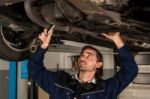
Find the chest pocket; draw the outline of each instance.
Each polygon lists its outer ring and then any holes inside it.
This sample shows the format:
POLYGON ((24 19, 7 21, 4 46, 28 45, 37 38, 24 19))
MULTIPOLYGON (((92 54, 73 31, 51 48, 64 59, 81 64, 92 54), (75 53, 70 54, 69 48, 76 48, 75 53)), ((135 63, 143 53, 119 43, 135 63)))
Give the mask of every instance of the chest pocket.
POLYGON ((57 84, 55 84, 55 88, 54 91, 55 89, 54 94, 53 96, 55 96, 52 98, 57 99, 72 99, 73 97, 74 91, 73 91, 70 89, 57 84))
POLYGON ((104 90, 99 90, 101 91, 91 92, 82 94, 81 97, 85 99, 106 99, 104 98, 105 96, 104 90))

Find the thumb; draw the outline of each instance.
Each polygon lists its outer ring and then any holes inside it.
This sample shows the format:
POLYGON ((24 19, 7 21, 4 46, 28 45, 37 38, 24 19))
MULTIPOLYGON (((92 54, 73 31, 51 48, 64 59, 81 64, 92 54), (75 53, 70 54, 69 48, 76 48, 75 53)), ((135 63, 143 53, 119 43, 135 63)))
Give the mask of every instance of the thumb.
POLYGON ((106 33, 102 33, 101 35, 107 38, 109 38, 109 37, 106 33))

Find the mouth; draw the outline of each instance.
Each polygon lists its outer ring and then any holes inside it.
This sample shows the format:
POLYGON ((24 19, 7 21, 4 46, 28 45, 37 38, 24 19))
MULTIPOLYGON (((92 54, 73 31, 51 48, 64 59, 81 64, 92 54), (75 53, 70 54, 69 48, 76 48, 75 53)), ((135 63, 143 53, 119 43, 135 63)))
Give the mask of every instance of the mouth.
POLYGON ((80 64, 86 64, 86 62, 84 61, 80 61, 80 64))

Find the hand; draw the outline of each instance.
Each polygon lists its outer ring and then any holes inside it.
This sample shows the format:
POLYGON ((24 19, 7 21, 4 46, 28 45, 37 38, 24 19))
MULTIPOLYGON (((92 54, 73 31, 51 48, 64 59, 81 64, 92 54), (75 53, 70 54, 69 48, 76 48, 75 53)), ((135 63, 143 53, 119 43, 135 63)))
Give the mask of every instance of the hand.
POLYGON ((118 49, 122 47, 123 45, 124 47, 124 43, 121 37, 120 36, 120 32, 111 32, 109 33, 105 34, 107 33, 102 33, 103 36, 113 41, 116 45, 118 49))
POLYGON ((51 37, 53 33, 53 29, 52 31, 48 33, 48 29, 44 29, 44 31, 39 34, 39 38, 42 42, 41 48, 46 49, 48 47, 51 40, 51 37))
POLYGON ((105 34, 107 33, 102 33, 103 36, 113 41, 114 41, 119 38, 120 38, 120 32, 111 32, 109 33, 105 34))

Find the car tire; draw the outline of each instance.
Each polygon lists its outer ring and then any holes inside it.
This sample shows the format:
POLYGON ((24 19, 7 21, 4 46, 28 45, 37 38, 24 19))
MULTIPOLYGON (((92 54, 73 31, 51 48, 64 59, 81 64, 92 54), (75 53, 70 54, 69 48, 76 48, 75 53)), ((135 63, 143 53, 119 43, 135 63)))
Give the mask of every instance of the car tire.
POLYGON ((2 32, 2 27, 0 30, 1 30, 0 35, 0 59, 2 59, 12 61, 18 61, 26 59, 29 57, 30 53, 29 47, 25 49, 21 50, 21 49, 12 48, 14 47, 10 45, 5 38, 2 32))

